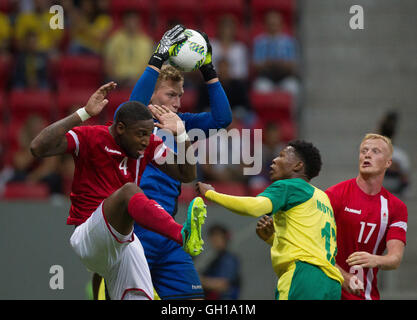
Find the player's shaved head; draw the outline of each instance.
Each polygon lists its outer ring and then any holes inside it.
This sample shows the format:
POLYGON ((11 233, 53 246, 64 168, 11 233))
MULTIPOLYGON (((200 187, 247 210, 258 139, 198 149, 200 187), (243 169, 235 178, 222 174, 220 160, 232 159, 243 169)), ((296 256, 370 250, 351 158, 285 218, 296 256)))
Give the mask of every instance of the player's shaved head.
POLYGON ((152 120, 152 115, 148 107, 140 102, 136 101, 129 101, 124 103, 123 103, 122 107, 118 109, 115 118, 115 123, 122 122, 128 127, 135 124, 139 121, 146 120, 152 120))

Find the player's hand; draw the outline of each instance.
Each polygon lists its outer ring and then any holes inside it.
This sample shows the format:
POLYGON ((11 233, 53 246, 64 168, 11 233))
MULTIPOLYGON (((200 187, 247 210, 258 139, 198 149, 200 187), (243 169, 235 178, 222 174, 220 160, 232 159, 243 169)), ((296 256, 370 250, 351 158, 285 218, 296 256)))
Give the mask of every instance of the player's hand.
POLYGON ((342 288, 349 293, 355 295, 360 296, 364 289, 364 286, 362 281, 354 274, 349 273, 345 272, 343 276, 344 276, 344 281, 342 285, 342 288))
POLYGON ((157 47, 150 59, 149 64, 161 69, 163 63, 168 59, 172 52, 175 47, 175 45, 187 39, 187 37, 184 33, 185 27, 180 24, 165 32, 165 33, 159 42, 157 47))
POLYGON ((95 116, 99 114, 101 112, 108 102, 106 98, 107 94, 116 88, 117 84, 116 83, 112 81, 100 87, 89 99, 85 107, 86 112, 91 116, 95 116))
POLYGON ((208 64, 212 63, 212 48, 211 44, 207 35, 204 31, 198 30, 196 31, 201 34, 205 40, 207 44, 207 52, 205 60, 203 64, 203 66, 208 64))
POLYGON ((260 219, 258 220, 256 228, 256 233, 262 240, 266 241, 273 235, 275 231, 274 227, 273 220, 272 218, 266 215, 260 219))
POLYGON ((378 256, 369 253, 364 251, 358 251, 356 252, 355 252, 350 255, 349 256, 346 261, 350 267, 351 266, 357 265, 363 268, 373 268, 378 267, 378 256))
POLYGON ((163 105, 162 106, 156 105, 148 105, 149 108, 154 118, 160 122, 154 124, 159 128, 171 131, 175 137, 185 132, 185 127, 183 122, 176 113, 172 112, 169 108, 163 105))
POLYGON ((200 182, 197 182, 196 185, 196 190, 197 194, 204 196, 205 196, 205 194, 208 190, 212 190, 215 191, 215 190, 212 186, 212 185, 200 182))
POLYGON ((216 71, 215 72, 214 66, 212 62, 212 47, 210 43, 209 39, 206 33, 202 31, 198 30, 197 30, 203 37, 205 40, 207 44, 207 54, 205 60, 203 64, 199 69, 202 74, 205 81, 207 82, 213 79, 218 78, 216 71))

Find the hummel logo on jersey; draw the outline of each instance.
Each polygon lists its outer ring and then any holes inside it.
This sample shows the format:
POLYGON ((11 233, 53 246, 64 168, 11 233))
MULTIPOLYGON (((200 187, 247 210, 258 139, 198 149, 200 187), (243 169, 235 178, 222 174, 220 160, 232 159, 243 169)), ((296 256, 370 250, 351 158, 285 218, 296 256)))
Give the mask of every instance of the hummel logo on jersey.
POLYGON ((357 214, 361 214, 361 210, 357 210, 346 207, 345 208, 344 210, 348 212, 357 214))
POLYGON ((105 150, 110 153, 114 153, 120 155, 121 155, 121 152, 116 150, 113 150, 109 148, 106 146, 105 145, 105 150))

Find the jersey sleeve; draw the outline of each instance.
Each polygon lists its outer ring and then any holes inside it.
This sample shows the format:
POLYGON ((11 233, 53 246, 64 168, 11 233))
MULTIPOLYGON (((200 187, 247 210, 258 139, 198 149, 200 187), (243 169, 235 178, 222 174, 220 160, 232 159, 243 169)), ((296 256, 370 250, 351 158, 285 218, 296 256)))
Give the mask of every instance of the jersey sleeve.
POLYGON ((287 179, 283 180, 279 180, 274 182, 261 193, 258 196, 266 197, 270 199, 273 207, 272 211, 273 215, 279 211, 286 211, 300 204, 305 202, 311 198, 314 193, 314 189, 311 185, 304 181, 300 179, 287 179))
POLYGON ((391 218, 387 232, 386 241, 395 239, 400 240, 406 244, 406 237, 408 217, 408 213, 406 205, 402 201, 398 200, 391 212, 392 212, 391 218))
POLYGON ((86 136, 88 136, 88 128, 87 126, 83 126, 81 127, 76 127, 72 129, 68 132, 66 134, 67 144, 67 148, 66 153, 72 154, 74 157, 78 158, 81 154, 85 153, 85 151, 88 147, 86 136))

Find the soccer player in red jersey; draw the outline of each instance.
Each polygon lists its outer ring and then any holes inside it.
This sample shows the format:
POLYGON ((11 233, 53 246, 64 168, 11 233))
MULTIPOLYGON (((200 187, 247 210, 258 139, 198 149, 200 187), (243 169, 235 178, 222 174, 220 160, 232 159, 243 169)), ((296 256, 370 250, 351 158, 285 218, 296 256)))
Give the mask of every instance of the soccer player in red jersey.
POLYGON ((185 251, 195 255, 194 249, 199 253, 201 248, 201 225, 204 221, 205 210, 203 206, 193 205, 184 227, 176 223, 169 213, 154 201, 147 198, 138 186, 143 172, 148 163, 152 163, 169 175, 183 182, 190 182, 196 178, 196 166, 186 162, 181 164, 158 161, 162 157, 172 156, 176 158, 160 139, 152 134, 154 127, 153 116, 159 120, 158 126, 172 131, 178 143, 184 143, 186 151, 190 145, 182 122, 177 115, 164 106, 146 106, 136 101, 128 101, 117 114, 114 122, 109 126, 80 126, 84 120, 99 114, 108 102, 106 95, 117 86, 114 82, 110 82, 97 90, 90 98, 85 107, 78 110, 71 115, 46 127, 31 143, 31 152, 36 157, 45 157, 69 153, 73 155, 75 166, 74 178, 71 193, 71 206, 67 224, 77 226, 70 241, 73 248, 88 269, 101 275, 106 279, 108 292, 111 299, 153 299, 153 288, 149 268, 140 242, 133 232, 134 222, 148 229, 159 233, 183 245, 185 251), (195 229, 199 234, 195 238, 195 229))
POLYGON ((400 200, 382 187, 385 171, 390 167, 393 148, 389 138, 376 134, 367 134, 362 141, 359 150, 359 172, 358 177, 336 184, 325 191, 330 199, 335 214, 337 229, 337 249, 336 262, 344 277, 344 283, 342 289, 342 299, 379 299, 380 297, 377 286, 377 273, 379 269, 386 270, 397 269, 401 263, 406 242, 407 221, 408 217, 406 205, 400 200))

